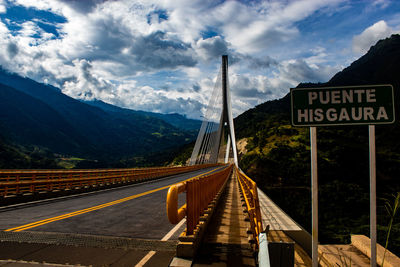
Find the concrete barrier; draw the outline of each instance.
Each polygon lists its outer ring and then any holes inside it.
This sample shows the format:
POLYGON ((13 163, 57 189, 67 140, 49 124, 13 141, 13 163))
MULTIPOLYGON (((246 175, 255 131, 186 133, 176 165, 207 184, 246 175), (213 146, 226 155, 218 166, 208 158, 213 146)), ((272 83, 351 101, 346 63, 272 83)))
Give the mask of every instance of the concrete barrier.
MULTIPOLYGON (((351 244, 359 250, 369 258, 371 257, 371 243, 370 238, 367 237, 363 235, 352 235, 351 238, 351 244)), ((387 267, 399 267, 400 265, 400 258, 388 250, 386 253, 385 257, 384 266, 387 267)), ((379 267, 382 262, 385 248, 378 244, 377 245, 377 263, 379 267)))

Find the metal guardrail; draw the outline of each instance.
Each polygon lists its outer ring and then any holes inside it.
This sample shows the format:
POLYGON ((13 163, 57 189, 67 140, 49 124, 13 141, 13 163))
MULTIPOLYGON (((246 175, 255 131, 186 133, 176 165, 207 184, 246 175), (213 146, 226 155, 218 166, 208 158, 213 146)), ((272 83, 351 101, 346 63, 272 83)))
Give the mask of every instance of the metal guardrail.
POLYGON ((270 261, 269 250, 268 248, 267 233, 263 232, 262 231, 259 235, 259 244, 258 261, 259 267, 269 267, 271 266, 270 261))
POLYGON ((102 186, 108 184, 127 183, 137 181, 157 178, 169 175, 177 174, 196 170, 214 166, 218 164, 206 164, 204 165, 199 165, 180 167, 144 168, 116 169, 80 170, 0 170, 0 197, 12 195, 18 195, 26 193, 45 192, 49 192, 55 190, 69 190, 78 188, 102 186))
POLYGON ((240 188, 244 197, 250 221, 251 230, 253 235, 253 238, 255 242, 255 249, 258 250, 260 242, 259 241, 259 234, 263 231, 262 224, 260 208, 256 183, 251 179, 247 175, 237 168, 235 168, 237 173, 237 177, 239 182, 240 188))
POLYGON ((184 182, 179 183, 170 187, 168 191, 166 206, 168 219, 172 224, 176 224, 186 216, 186 222, 187 226, 185 234, 186 236, 193 235, 198 227, 200 221, 200 217, 206 213, 209 205, 214 199, 230 175, 233 167, 231 164, 230 166, 220 171, 207 175, 202 176, 198 178, 194 178, 184 182), (178 194, 186 191, 186 200, 188 202, 178 209, 178 194))

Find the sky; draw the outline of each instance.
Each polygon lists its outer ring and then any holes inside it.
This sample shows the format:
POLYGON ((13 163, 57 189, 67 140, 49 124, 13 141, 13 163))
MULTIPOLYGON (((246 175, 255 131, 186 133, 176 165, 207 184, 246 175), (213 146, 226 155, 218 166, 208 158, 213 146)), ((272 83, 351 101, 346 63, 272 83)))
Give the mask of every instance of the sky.
POLYGON ((166 113, 180 113, 199 120, 204 113, 212 93, 221 63, 221 55, 229 55, 229 82, 234 116, 264 102, 282 97, 301 82, 326 82, 336 73, 349 65, 364 54, 379 40, 400 32, 400 0, 272 0, 268 1, 174 0, 110 1, 100 0, 0 0, 0 64, 4 69, 59 88, 67 95, 77 99, 88 100, 98 99, 111 104, 132 109, 166 113))

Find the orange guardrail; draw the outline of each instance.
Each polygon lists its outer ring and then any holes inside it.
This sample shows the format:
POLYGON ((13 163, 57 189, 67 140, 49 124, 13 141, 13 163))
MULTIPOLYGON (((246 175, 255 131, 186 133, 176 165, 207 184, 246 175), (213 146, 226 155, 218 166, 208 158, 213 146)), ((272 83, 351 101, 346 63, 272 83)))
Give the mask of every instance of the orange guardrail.
POLYGON ((214 166, 218 164, 206 164, 204 165, 199 165, 180 167, 143 168, 117 169, 78 170, 0 170, 0 196, 4 197, 10 195, 17 195, 21 194, 57 190, 66 190, 78 188, 101 186, 109 184, 123 183, 127 183, 140 180, 152 179, 169 175, 177 174, 196 170, 214 166))
POLYGON ((260 208, 256 183, 251 179, 247 175, 237 168, 235 167, 240 187, 245 200, 248 213, 250 221, 251 231, 252 229, 253 238, 256 242, 256 249, 258 249, 259 243, 259 234, 263 231, 262 224, 260 208))
POLYGON ((170 187, 168 191, 166 206, 168 219, 172 224, 176 224, 186 216, 186 221, 187 227, 185 232, 186 236, 193 235, 198 227, 200 221, 200 217, 204 215, 209 205, 214 199, 230 175, 233 167, 233 164, 223 169, 211 174, 202 176, 198 178, 194 178, 177 184, 170 187), (178 194, 186 191, 186 204, 178 209, 178 194))

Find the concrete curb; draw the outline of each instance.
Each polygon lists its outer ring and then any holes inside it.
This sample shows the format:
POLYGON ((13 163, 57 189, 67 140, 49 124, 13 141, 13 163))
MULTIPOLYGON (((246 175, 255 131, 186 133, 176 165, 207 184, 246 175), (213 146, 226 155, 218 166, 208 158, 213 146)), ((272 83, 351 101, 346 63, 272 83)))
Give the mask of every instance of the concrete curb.
MULTIPOLYGON (((369 258, 371 257, 371 242, 369 238, 363 235, 352 235, 351 238, 351 244, 359 250, 365 255, 369 258)), ((396 267, 400 266, 400 258, 388 250, 387 251, 385 257, 384 266, 391 267, 396 267)), ((382 262, 385 249, 379 244, 377 244, 377 263, 379 266, 382 262)))

